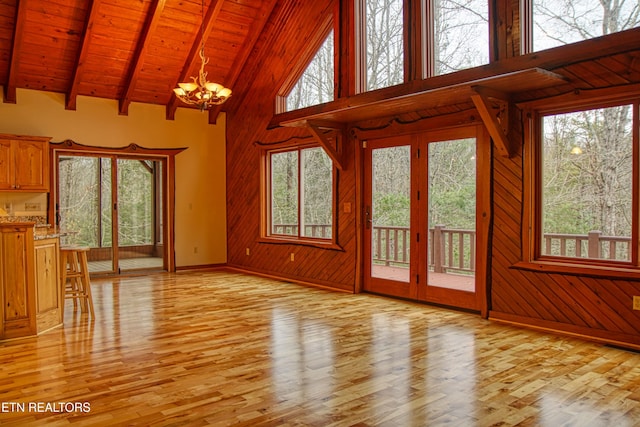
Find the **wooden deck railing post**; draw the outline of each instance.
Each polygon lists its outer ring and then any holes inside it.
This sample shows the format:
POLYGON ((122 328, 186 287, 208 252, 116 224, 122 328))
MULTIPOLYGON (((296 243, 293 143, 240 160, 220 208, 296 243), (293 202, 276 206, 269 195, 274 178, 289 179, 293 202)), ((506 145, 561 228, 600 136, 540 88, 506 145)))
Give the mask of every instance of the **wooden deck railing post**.
POLYGON ((433 238, 434 264, 434 272, 439 273, 444 272, 443 265, 444 247, 443 230, 445 227, 445 225, 436 225, 434 228, 433 238))
POLYGON ((588 234, 588 258, 601 258, 600 241, 600 237, 602 233, 601 231, 590 231, 588 234))

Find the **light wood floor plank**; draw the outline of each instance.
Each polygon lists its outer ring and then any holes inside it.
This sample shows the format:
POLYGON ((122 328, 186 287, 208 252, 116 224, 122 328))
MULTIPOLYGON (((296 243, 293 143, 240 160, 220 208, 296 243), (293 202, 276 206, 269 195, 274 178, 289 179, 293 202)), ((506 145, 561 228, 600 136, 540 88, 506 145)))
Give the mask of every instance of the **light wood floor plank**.
POLYGON ((93 291, 97 319, 94 323, 79 313, 67 302, 64 327, 37 337, 0 343, 0 425, 51 425, 262 426, 635 426, 640 422, 640 354, 575 339, 544 334, 489 322, 475 315, 365 294, 351 295, 224 271, 194 272, 93 280, 93 291), (36 402, 86 404, 90 411, 44 412, 28 408, 36 402), (14 406, 25 405, 24 412, 14 406))

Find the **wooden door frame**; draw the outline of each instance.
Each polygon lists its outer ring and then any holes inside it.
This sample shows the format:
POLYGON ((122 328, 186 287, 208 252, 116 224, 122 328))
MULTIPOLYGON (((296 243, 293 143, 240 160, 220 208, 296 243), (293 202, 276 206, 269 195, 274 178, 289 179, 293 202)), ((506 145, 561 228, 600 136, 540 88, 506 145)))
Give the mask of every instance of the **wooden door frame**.
MULTIPOLYGON (((57 159, 59 154, 101 156, 105 157, 150 159, 161 161, 164 165, 162 197, 164 201, 163 220, 165 227, 163 234, 165 266, 168 272, 176 272, 175 255, 175 156, 187 148, 156 149, 141 147, 135 144, 116 148, 91 146, 77 143, 71 140, 65 140, 61 142, 49 142, 50 181, 52 184, 57 183, 57 159)), ((59 192, 54 184, 49 194, 48 213, 49 221, 56 221, 56 203, 59 192)))
MULTIPOLYGON (((383 137, 367 140, 363 157, 363 183, 363 241, 363 290, 370 291, 372 283, 371 264, 372 247, 371 240, 371 229, 366 209, 370 208, 372 183, 371 179, 372 175, 370 170, 371 164, 371 154, 374 148, 370 145, 380 145, 380 148, 386 148, 404 146, 409 146, 411 162, 410 179, 411 204, 410 211, 410 230, 414 230, 417 226, 417 204, 413 203, 416 189, 418 176, 414 159, 417 155, 417 136, 413 134, 383 137)), ((418 252, 419 248, 414 238, 410 238, 409 267, 409 283, 402 282, 381 278, 374 279, 394 290, 392 295, 403 298, 417 299, 418 293, 416 280, 418 252)))
MULTIPOLYGON (((460 126, 436 128, 432 130, 422 129, 416 129, 403 135, 387 137, 379 133, 369 138, 362 138, 362 144, 358 161, 361 166, 359 174, 362 184, 360 191, 362 203, 359 233, 362 237, 361 270, 361 286, 357 286, 357 291, 367 291, 369 286, 367 282, 370 278, 370 244, 367 240, 370 235, 366 232, 367 220, 365 213, 366 202, 370 189, 371 182, 367 172, 367 163, 370 159, 370 142, 378 140, 396 138, 407 136, 422 140, 425 135, 467 135, 472 134, 476 139, 476 266, 475 277, 476 283, 475 292, 476 308, 482 317, 487 317, 489 307, 488 294, 489 233, 492 215, 491 202, 491 173, 492 149, 491 140, 485 127, 480 122, 460 126)), ((417 286, 418 294, 413 298, 409 294, 408 298, 425 301, 426 288, 420 285, 417 286)), ((416 180, 420 180, 426 170, 419 173, 412 172, 411 182, 413 187, 416 180)), ((416 250, 412 250, 412 256, 425 251, 427 239, 423 239, 424 245, 419 245, 416 250)), ((415 273, 425 277, 425 271, 410 271, 411 281, 415 281, 415 273)), ((412 220, 420 215, 414 215, 413 210, 419 207, 412 204, 412 220)), ((422 268, 426 270, 426 266, 415 266, 411 263, 411 268, 422 268)), ((426 168, 422 162, 418 162, 419 168, 426 168)), ((422 197, 420 203, 426 203, 427 197, 422 197)), ((418 148, 422 146, 422 141, 414 144, 418 148)), ((419 224, 416 229, 421 230, 425 224, 419 224)), ((439 303, 446 304, 446 299, 439 303)), ((412 152, 412 162, 414 157, 412 152)))
MULTIPOLYGON (((466 138, 475 138, 476 152, 476 177, 475 250, 475 291, 473 296, 468 292, 428 286, 428 278, 427 265, 419 265, 419 273, 421 277, 426 277, 427 283, 419 288, 418 300, 479 311, 484 318, 488 312, 487 297, 488 229, 490 214, 490 165, 491 141, 485 127, 479 124, 462 127, 438 129, 430 131, 421 132, 419 145, 421 149, 425 150, 424 159, 428 156, 428 143, 466 138)), ((419 163, 420 181, 428 185, 428 170, 426 160, 419 163)), ((420 218, 419 229, 420 234, 428 233, 428 218, 420 218)), ((420 200, 420 205, 421 212, 428 213, 428 190, 427 195, 420 200)), ((421 245, 421 250, 426 253, 429 239, 424 239, 421 245)))

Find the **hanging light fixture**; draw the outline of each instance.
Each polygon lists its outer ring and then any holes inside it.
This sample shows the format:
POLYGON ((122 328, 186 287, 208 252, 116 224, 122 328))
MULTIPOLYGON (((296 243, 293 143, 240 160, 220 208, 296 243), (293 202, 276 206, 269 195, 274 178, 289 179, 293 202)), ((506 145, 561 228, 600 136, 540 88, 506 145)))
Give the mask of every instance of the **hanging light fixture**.
POLYGON ((201 43, 200 52, 201 64, 198 77, 191 76, 192 82, 186 82, 178 83, 178 87, 173 89, 178 99, 187 104, 196 105, 203 111, 212 105, 219 105, 225 102, 231 95, 231 89, 227 88, 220 84, 207 81, 207 74, 204 70, 205 65, 210 61, 205 57, 204 50, 204 0, 202 0, 202 18, 200 31, 201 43))

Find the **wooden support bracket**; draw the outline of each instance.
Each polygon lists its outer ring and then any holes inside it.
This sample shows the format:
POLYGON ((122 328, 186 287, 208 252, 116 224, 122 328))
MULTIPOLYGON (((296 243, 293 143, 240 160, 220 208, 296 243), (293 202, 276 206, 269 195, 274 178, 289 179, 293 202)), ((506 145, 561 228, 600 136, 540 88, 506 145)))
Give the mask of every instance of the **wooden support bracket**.
POLYGON ((509 118, 510 98, 506 93, 481 86, 474 86, 472 89, 474 93, 471 98, 498 150, 503 157, 512 157, 516 151, 517 144, 508 138, 509 126, 509 118))
POLYGON ((306 124, 314 138, 322 147, 338 169, 343 171, 345 168, 345 161, 342 147, 344 136, 344 126, 341 124, 332 122, 316 121, 307 121, 306 124), (323 131, 323 129, 331 129, 327 132, 323 131), (335 148, 333 142, 333 141, 335 141, 335 148))

